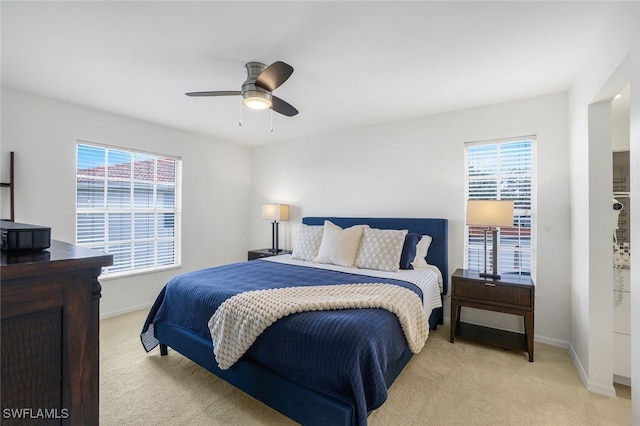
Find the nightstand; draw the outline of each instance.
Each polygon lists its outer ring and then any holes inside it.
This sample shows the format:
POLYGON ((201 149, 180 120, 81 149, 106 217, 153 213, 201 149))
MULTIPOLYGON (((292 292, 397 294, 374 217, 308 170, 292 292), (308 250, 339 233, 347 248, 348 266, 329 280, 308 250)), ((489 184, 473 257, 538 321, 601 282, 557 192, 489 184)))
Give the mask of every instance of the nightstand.
POLYGON ((530 362, 534 361, 534 321, 535 287, 530 276, 511 274, 502 274, 501 279, 491 279, 479 277, 479 272, 461 269, 457 269, 452 276, 451 285, 451 319, 450 340, 453 344, 456 336, 509 349, 521 350, 528 353, 530 362), (463 306, 473 308, 517 315, 524 318, 525 334, 494 329, 488 327, 465 323, 460 321, 460 311, 463 306))
POLYGON ((248 261, 253 260, 261 258, 284 254, 291 254, 291 250, 282 250, 276 254, 276 253, 271 252, 270 249, 259 249, 255 250, 252 250, 248 251, 248 261))

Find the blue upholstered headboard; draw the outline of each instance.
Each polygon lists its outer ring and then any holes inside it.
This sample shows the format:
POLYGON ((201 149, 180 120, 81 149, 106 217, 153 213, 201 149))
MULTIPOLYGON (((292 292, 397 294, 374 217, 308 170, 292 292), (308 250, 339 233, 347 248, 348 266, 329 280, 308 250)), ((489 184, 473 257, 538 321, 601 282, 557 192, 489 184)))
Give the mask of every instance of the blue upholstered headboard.
POLYGON ((444 285, 444 295, 448 292, 448 219, 426 218, 351 218, 329 217, 304 217, 301 222, 308 225, 323 225, 326 219, 343 228, 359 224, 367 224, 373 228, 384 229, 406 229, 410 232, 431 236, 433 240, 429 249, 427 256, 427 262, 438 267, 442 273, 444 285))

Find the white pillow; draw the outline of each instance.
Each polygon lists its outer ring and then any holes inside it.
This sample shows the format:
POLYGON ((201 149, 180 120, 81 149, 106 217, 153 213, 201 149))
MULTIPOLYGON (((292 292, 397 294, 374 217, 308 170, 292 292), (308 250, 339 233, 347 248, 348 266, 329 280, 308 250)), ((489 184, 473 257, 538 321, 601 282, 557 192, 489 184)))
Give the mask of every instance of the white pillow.
POLYGON ((318 256, 313 261, 319 263, 334 264, 349 267, 353 267, 355 262, 364 229, 368 225, 356 225, 349 228, 343 229, 329 221, 325 221, 321 244, 318 252, 318 256))
POLYGON ((362 241, 355 265, 359 268, 396 272, 399 268, 399 263, 407 230, 385 230, 370 228, 366 228, 363 233, 362 241))
POLYGON ((295 259, 309 261, 313 261, 318 254, 319 249, 322 239, 324 227, 322 226, 312 226, 300 223, 298 229, 296 243, 292 252, 292 259, 295 259))
POLYGON ((416 247, 416 255, 414 261, 411 263, 414 268, 427 268, 429 267, 426 261, 426 257, 431 243, 432 241, 432 237, 428 235, 422 235, 421 238, 416 247))

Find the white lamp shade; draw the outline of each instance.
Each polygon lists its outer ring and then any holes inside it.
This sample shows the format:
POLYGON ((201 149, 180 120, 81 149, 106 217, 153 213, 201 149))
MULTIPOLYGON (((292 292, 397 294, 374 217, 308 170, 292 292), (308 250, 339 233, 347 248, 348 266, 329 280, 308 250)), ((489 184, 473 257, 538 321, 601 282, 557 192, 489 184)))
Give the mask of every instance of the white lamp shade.
POLYGON ((289 218, 289 205, 283 204, 262 204, 261 215, 262 219, 273 221, 287 221, 289 218))
POLYGON ((467 205, 467 225, 474 226, 513 226, 513 218, 514 202, 502 200, 468 200, 467 205))

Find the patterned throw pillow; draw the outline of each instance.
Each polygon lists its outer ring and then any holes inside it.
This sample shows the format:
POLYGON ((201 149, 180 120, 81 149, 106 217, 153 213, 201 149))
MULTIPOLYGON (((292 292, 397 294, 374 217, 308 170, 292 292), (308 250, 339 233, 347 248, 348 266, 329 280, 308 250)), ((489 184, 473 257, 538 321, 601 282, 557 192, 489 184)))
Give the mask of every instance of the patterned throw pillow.
POLYGON ((370 228, 364 230, 362 242, 355 265, 359 268, 398 272, 399 264, 407 230, 385 230, 370 228))
POLYGON ((313 261, 317 255, 322 240, 323 230, 323 226, 312 226, 301 223, 298 228, 296 243, 292 252, 292 259, 295 259, 309 261, 313 261))

